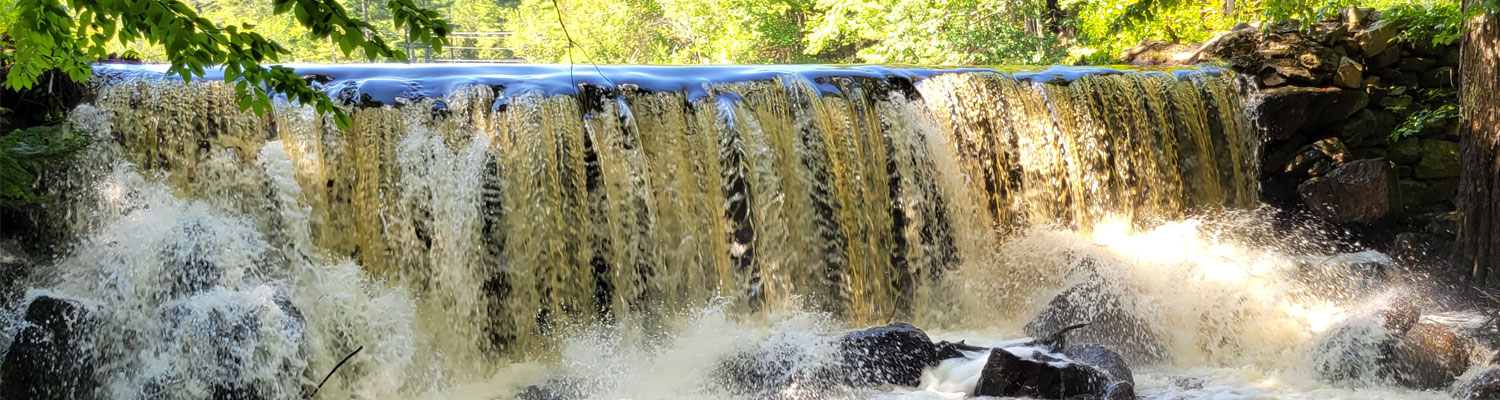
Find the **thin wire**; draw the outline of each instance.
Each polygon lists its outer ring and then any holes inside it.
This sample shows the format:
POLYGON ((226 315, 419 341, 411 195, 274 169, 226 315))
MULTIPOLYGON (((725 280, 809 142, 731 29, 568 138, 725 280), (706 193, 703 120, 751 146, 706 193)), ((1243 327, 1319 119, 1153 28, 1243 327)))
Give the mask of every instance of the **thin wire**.
POLYGON ((576 90, 578 86, 574 77, 574 66, 571 52, 571 48, 576 48, 583 53, 585 60, 589 62, 600 76, 604 79, 612 86, 619 87, 603 73, 597 63, 593 62, 587 51, 577 44, 571 36, 561 14, 561 9, 556 0, 552 0, 557 18, 568 42, 570 49, 568 53, 570 82, 576 90))

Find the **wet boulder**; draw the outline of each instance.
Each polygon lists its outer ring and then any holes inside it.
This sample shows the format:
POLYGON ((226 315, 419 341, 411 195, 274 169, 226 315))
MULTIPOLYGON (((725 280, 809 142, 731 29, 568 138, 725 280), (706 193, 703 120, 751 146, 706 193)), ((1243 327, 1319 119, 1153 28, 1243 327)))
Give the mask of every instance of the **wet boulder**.
POLYGON ((153 399, 195 398, 262 399, 299 397, 311 391, 309 384, 316 379, 308 368, 309 348, 305 321, 300 311, 287 297, 267 285, 241 290, 215 289, 168 304, 160 310, 161 356, 174 360, 180 367, 146 374, 143 392, 153 399))
POLYGON ((1132 383, 1113 380, 1109 373, 1091 364, 1072 361, 1061 354, 1045 352, 1041 349, 1028 347, 996 349, 990 351, 972 396, 1014 397, 1025 397, 1047 399, 1080 398, 1135 399, 1132 383))
POLYGON ((1333 123, 1344 120, 1368 104, 1369 96, 1365 91, 1330 88, 1280 87, 1262 91, 1256 100, 1251 103, 1248 107, 1256 125, 1269 140, 1284 140, 1300 133, 1327 126, 1333 123))
POLYGON ((1460 376, 1448 392, 1454 399, 1465 400, 1480 400, 1500 398, 1500 366, 1488 366, 1473 369, 1460 376))
POLYGON ((742 395, 769 395, 794 386, 801 390, 815 392, 831 390, 840 387, 873 387, 885 385, 917 386, 923 370, 936 365, 944 358, 963 356, 957 349, 969 349, 967 345, 945 343, 941 345, 933 343, 923 331, 906 323, 893 324, 852 331, 836 338, 827 338, 827 346, 811 344, 805 339, 774 338, 750 350, 734 354, 720 363, 717 380, 732 393, 742 395))
POLYGON ((1394 350, 1402 333, 1385 325, 1384 319, 1377 315, 1366 315, 1346 320, 1317 339, 1314 345, 1313 366, 1322 380, 1333 382, 1363 381, 1388 377, 1391 372, 1390 366, 1394 358, 1394 350))
POLYGON ((0 367, 0 394, 7 398, 44 399, 88 399, 97 397, 93 390, 98 386, 93 380, 96 362, 86 349, 95 325, 83 305, 74 301, 51 296, 41 296, 32 300, 26 309, 25 324, 13 341, 0 367))
POLYGON ((1159 337, 1146 320, 1136 314, 1136 299, 1117 285, 1105 283, 1098 279, 1090 279, 1062 291, 1051 300, 1044 309, 1025 326, 1024 331, 1032 337, 1047 337, 1068 327, 1085 323, 1089 324, 1068 334, 1068 342, 1083 344, 1098 344, 1120 351, 1127 360, 1138 363, 1157 361, 1164 357, 1166 350, 1159 337))
POLYGON ((581 399, 585 397, 584 385, 580 379, 572 378, 553 378, 539 384, 524 387, 514 397, 519 400, 570 400, 581 399))
POLYGON ((1103 346, 1092 344, 1071 345, 1062 353, 1074 361, 1090 365, 1105 373, 1112 384, 1122 382, 1127 383, 1133 387, 1134 383, 1133 374, 1124 358, 1118 353, 1103 346))
POLYGON ((1409 387, 1423 389, 1434 389, 1448 386, 1473 366, 1483 366, 1493 364, 1497 347, 1491 318, 1480 312, 1448 312, 1422 316, 1418 322, 1406 331, 1395 348, 1394 375, 1396 382, 1409 387))
POLYGON ((1389 161, 1377 158, 1350 162, 1335 168, 1325 176, 1312 178, 1297 186, 1297 192, 1304 204, 1316 215, 1326 220, 1339 223, 1367 223, 1380 220, 1398 212, 1400 205, 1397 173, 1389 161))
POLYGON ((893 323, 886 326, 868 328, 851 332, 839 341, 840 367, 846 374, 846 383, 855 386, 876 386, 884 384, 915 386, 919 383, 923 369, 935 365, 939 362, 937 347, 922 330, 905 323, 893 323))

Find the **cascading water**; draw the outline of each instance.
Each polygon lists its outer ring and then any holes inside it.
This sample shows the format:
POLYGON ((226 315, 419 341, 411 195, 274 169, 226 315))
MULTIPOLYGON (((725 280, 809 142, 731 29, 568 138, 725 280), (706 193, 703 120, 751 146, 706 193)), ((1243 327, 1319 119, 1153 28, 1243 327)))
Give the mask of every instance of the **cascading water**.
MULTIPOLYGON (((78 237, 54 264, 40 268, 26 297, 75 301, 90 333, 77 344, 93 383, 74 394, 114 398, 301 397, 349 353, 362 348, 317 395, 327 398, 505 398, 550 376, 588 377, 581 392, 601 398, 730 398, 711 370, 737 350, 790 342, 794 363, 813 363, 828 351, 827 331, 909 320, 942 336, 979 342, 1020 338, 1058 293, 1113 296, 1114 310, 1091 310, 1089 318, 1135 321, 1126 331, 1100 331, 1095 339, 1116 340, 1145 372, 1138 377, 1144 397, 1427 396, 1372 384, 1328 386, 1301 373, 1324 363, 1311 343, 1333 325, 1363 319, 1352 295, 1319 293, 1291 275, 1301 267, 1297 254, 1322 250, 1306 235, 1272 243, 1259 237, 1270 223, 1255 207, 1258 140, 1244 119, 1238 86, 1219 71, 1125 72, 1095 69, 1016 71, 808 67, 602 67, 599 74, 571 74, 566 66, 307 66, 298 68, 351 106, 352 124, 346 130, 306 108, 282 104, 266 117, 239 111, 230 84, 162 81, 155 67, 102 67, 96 99, 72 112, 69 123, 97 138, 85 154, 51 177, 53 190, 69 201, 52 221, 78 237)), ((860 392, 786 392, 785 397, 947 398, 971 388, 978 366, 947 363, 927 372, 920 387, 860 392)))

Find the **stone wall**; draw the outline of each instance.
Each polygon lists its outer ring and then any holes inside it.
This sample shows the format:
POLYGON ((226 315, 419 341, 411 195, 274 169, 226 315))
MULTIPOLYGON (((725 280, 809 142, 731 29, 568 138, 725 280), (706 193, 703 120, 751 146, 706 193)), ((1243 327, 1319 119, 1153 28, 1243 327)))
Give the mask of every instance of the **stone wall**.
MULTIPOLYGON (((1359 227, 1381 226, 1412 233, 1394 234, 1395 247, 1430 247, 1446 238, 1413 235, 1452 236, 1450 223, 1458 184, 1458 123, 1454 117, 1428 118, 1428 122, 1398 129, 1415 115, 1435 115, 1422 111, 1456 104, 1455 88, 1458 45, 1441 46, 1396 40, 1402 24, 1382 18, 1379 11, 1350 7, 1332 18, 1312 24, 1290 21, 1259 28, 1243 24, 1201 46, 1200 54, 1222 60, 1244 75, 1257 90, 1250 104, 1252 119, 1267 139, 1262 156, 1262 191, 1265 202, 1288 210, 1301 211, 1333 223, 1359 227)), ((1440 255, 1441 249, 1421 248, 1410 251, 1440 255)))

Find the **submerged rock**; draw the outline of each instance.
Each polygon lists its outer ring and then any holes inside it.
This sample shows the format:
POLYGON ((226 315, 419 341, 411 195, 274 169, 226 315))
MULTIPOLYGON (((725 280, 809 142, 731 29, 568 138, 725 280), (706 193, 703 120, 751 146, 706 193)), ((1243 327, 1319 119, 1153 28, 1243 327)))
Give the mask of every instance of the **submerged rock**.
POLYGON ((584 398, 585 395, 582 382, 578 379, 564 378, 554 378, 541 383, 523 388, 517 393, 515 398, 519 400, 571 400, 584 398))
POLYGON ((96 364, 86 346, 95 327, 83 306, 75 301, 49 296, 40 296, 30 302, 25 315, 25 325, 12 343, 0 368, 0 397, 22 399, 88 399, 97 397, 94 390, 99 385, 93 380, 96 364))
POLYGON ((1124 359, 1120 354, 1103 346, 1092 344, 1082 344, 1068 347, 1063 353, 1074 361, 1088 364, 1104 372, 1112 383, 1124 382, 1130 384, 1132 388, 1135 383, 1133 373, 1124 359))
POLYGON ((840 342, 840 369, 846 373, 846 384, 857 386, 873 386, 887 384, 914 386, 919 384, 923 369, 935 365, 939 362, 937 347, 922 330, 905 323, 893 323, 882 327, 875 327, 854 331, 843 337, 840 342))
POLYGON ((990 352, 972 396, 1019 396, 1049 399, 1076 398, 1134 399, 1133 383, 1115 380, 1108 372, 1091 364, 1069 360, 1062 355, 1029 348, 1018 348, 1025 355, 1013 353, 1011 349, 995 349, 990 352))
POLYGON ((1147 322, 1132 311, 1133 299, 1121 289, 1095 280, 1090 280, 1069 288, 1054 297, 1047 305, 1023 330, 1032 337, 1046 337, 1069 326, 1084 323, 1090 324, 1069 334, 1069 341, 1081 344, 1097 344, 1117 349, 1133 362, 1149 362, 1161 359, 1166 351, 1157 334, 1147 322))
POLYGON ((834 340, 831 353, 822 354, 802 343, 768 341, 754 350, 733 355, 720 364, 719 381, 734 394, 770 394, 795 386, 800 390, 823 391, 841 387, 875 387, 885 385, 915 386, 919 384, 924 369, 937 365, 942 359, 961 356, 955 349, 968 347, 961 344, 936 344, 920 329, 905 323, 893 323, 888 325, 852 331, 834 340))
POLYGON ((1472 367, 1493 365, 1500 343, 1497 339, 1492 319, 1483 312, 1451 312, 1425 315, 1402 336, 1395 349, 1395 381, 1409 387, 1430 389, 1448 386, 1472 367))
POLYGON ((1483 400, 1500 398, 1500 366, 1486 366, 1488 367, 1474 368, 1467 372, 1457 380, 1448 392, 1453 398, 1461 400, 1483 400))

